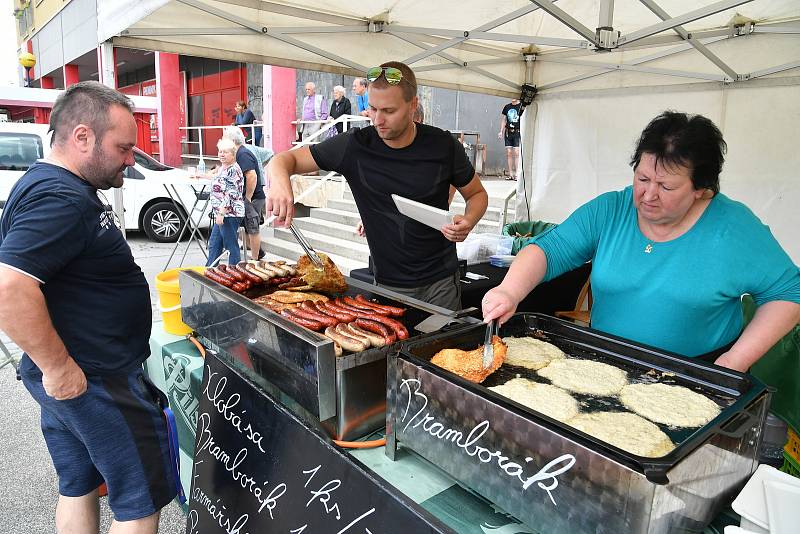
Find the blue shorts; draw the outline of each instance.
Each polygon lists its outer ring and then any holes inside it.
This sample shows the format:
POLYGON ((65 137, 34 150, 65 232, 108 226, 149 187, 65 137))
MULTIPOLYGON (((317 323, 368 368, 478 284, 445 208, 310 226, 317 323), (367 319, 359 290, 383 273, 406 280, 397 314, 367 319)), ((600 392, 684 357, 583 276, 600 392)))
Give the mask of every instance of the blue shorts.
POLYGON ((41 408, 41 428, 59 480, 59 494, 69 497, 78 497, 88 494, 105 482, 108 490, 109 505, 117 521, 129 521, 150 516, 168 504, 176 496, 176 484, 170 464, 166 425, 161 410, 147 388, 141 367, 129 373, 104 376, 87 376, 88 387, 85 393, 73 399, 58 401, 47 395, 42 386, 42 375, 38 368, 29 364, 20 369, 23 383, 41 408))

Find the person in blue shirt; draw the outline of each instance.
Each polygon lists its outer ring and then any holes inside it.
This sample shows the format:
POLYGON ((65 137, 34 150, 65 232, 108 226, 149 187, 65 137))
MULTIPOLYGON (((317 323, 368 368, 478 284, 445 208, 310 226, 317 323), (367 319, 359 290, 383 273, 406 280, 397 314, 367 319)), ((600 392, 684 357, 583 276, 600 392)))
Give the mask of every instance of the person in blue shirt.
MULTIPOLYGON (((59 495, 54 529, 60 532, 99 532, 98 486, 107 483, 108 503, 115 517, 111 532, 157 533, 160 511, 176 494, 176 478, 172 472, 166 423, 143 374, 142 363, 150 355, 151 308, 148 284, 112 214, 98 198, 98 191, 123 186, 123 170, 133 165, 137 131, 132 102, 123 94, 91 80, 72 85, 56 99, 50 117, 53 147, 49 157, 32 165, 12 189, 0 219, 0 328, 25 352, 18 367, 22 382, 40 407, 41 429, 58 478, 59 495)), ((28 532, 22 525, 9 530, 28 532)), ((40 465, 31 465, 30 469, 45 469, 40 465)))
POLYGON ((689 357, 698 357, 738 371, 746 371, 800 320, 800 271, 765 226, 747 207, 719 192, 719 176, 727 147, 718 128, 706 117, 666 111, 653 120, 642 133, 631 161, 634 170, 633 185, 619 191, 605 193, 579 208, 561 224, 541 234, 518 255, 501 285, 486 293, 482 304, 484 320, 500 319, 501 324, 512 315, 521 299, 543 280, 548 280, 592 260, 591 284, 595 303, 591 311, 592 328, 689 357), (740 297, 751 293, 759 307, 756 316, 744 330, 740 297))
MULTIPOLYGON (((356 113, 361 116, 365 117, 369 117, 368 85, 368 83, 366 79, 362 77, 358 77, 354 79, 352 86, 353 91, 356 96, 356 113)), ((364 125, 367 125, 366 121, 364 125)), ((360 127, 363 125, 357 125, 360 127)))

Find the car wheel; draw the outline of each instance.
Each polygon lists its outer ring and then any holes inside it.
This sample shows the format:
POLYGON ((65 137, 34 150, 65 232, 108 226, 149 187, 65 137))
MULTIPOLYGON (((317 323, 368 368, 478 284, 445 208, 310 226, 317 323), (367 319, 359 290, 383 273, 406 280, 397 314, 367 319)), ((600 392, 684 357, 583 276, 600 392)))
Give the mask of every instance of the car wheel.
POLYGON ((185 222, 185 217, 176 207, 172 202, 158 202, 147 209, 143 217, 142 228, 150 240, 160 243, 176 242, 185 222))

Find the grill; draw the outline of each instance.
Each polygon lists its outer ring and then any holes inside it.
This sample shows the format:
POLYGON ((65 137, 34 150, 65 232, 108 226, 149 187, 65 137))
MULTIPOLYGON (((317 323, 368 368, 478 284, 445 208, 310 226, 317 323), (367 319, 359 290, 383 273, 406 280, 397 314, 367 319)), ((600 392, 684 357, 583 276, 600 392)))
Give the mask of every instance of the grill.
MULTIPOLYGON (((500 336, 530 335, 553 343, 570 356, 604 362, 626 370, 632 382, 663 382, 685 386, 714 400, 722 409, 718 417, 699 428, 681 430, 659 425, 677 447, 663 458, 644 458, 619 449, 486 389, 518 376, 547 382, 532 371, 504 366, 478 386, 429 363, 434 354, 444 348, 473 349, 483 342, 484 326, 470 325, 404 343, 399 354, 390 361, 387 455, 393 459, 401 447, 411 449, 447 471, 450 475, 534 528, 544 532, 671 532, 681 529, 701 531, 740 488, 757 466, 757 451, 769 401, 767 388, 753 377, 653 349, 540 314, 516 314, 501 330, 500 336)), ((617 399, 576 395, 583 411, 623 411, 617 399)))
MULTIPOLYGON (((182 318, 197 334, 205 346, 213 350, 224 352, 239 365, 249 368, 264 379, 261 387, 278 389, 283 400, 307 419, 317 422, 335 439, 349 440, 358 438, 385 426, 387 355, 399 349, 399 343, 335 357, 333 341, 320 334, 304 328, 239 294, 191 271, 181 271, 180 276, 182 318)), ((411 340, 422 335, 426 324, 437 330, 449 322, 464 324, 456 313, 347 277, 348 289, 345 295, 353 296, 360 293, 383 304, 406 307, 407 311, 399 320, 408 328, 411 340)), ((248 293, 249 297, 260 296, 248 293)))

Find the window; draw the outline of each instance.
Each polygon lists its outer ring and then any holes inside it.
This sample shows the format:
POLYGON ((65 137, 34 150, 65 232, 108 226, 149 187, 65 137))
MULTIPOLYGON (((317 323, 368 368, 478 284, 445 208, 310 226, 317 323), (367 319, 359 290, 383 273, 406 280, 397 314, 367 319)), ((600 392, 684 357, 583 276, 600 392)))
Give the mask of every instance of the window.
POLYGON ((145 153, 138 150, 134 150, 134 157, 137 164, 146 169, 154 171, 162 171, 171 170, 172 168, 161 163, 156 160, 145 153))
POLYGON ((24 171, 37 160, 44 157, 42 140, 40 136, 34 134, 12 133, 0 133, 0 170, 24 171))

